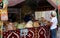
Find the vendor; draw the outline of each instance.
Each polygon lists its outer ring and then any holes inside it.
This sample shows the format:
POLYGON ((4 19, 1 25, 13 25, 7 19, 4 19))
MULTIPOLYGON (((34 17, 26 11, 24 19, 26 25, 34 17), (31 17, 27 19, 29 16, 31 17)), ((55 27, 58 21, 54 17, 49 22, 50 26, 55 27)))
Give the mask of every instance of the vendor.
POLYGON ((26 16, 25 14, 24 20, 26 23, 25 27, 27 28, 32 27, 33 27, 32 16, 29 15, 31 14, 27 14, 26 16))
POLYGON ((56 15, 56 12, 54 11, 52 12, 51 13, 51 26, 50 31, 51 29, 51 35, 52 37, 50 38, 56 38, 56 34, 57 28, 56 30, 58 22, 56 15))

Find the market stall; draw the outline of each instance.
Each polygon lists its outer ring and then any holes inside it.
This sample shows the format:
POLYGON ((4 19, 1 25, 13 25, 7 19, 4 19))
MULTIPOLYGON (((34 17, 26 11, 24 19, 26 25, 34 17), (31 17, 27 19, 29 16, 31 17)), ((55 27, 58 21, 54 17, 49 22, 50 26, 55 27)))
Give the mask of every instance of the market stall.
MULTIPOLYGON (((56 11, 54 6, 53 6, 48 1, 40 1, 36 5, 38 6, 35 6, 34 4, 35 4, 35 0, 34 3, 28 5, 28 3, 31 3, 29 1, 27 1, 27 5, 26 5, 26 1, 24 1, 22 7, 20 8, 21 12, 18 13, 21 13, 20 15, 21 15, 22 21, 18 23, 18 22, 7 21, 8 20, 8 18, 5 19, 4 17, 3 21, 4 21, 4 27, 3 27, 3 38, 50 38, 50 14, 52 11, 56 11), (24 18, 26 14, 26 16, 28 17, 24 18), (31 18, 30 16, 32 16, 31 18), (35 18, 33 19, 33 17, 35 18), (26 21, 25 19, 27 19, 26 21), (33 5, 31 6, 31 5, 33 5), (42 5, 41 4, 42 4, 42 5), (24 9, 25 8, 25 9, 24 9), (34 12, 34 13, 33 12, 34 12), (31 15, 32 14, 32 15, 31 15), (23 18, 24 18, 24 19, 23 18), (6 20, 7 19, 7 20, 6 20), (5 20, 5 21, 4 20, 5 20)), ((16 19, 16 18, 13 18, 16 19)), ((32 2, 32 1, 31 1, 32 2)), ((12 16, 11 16, 12 17, 12 16)))

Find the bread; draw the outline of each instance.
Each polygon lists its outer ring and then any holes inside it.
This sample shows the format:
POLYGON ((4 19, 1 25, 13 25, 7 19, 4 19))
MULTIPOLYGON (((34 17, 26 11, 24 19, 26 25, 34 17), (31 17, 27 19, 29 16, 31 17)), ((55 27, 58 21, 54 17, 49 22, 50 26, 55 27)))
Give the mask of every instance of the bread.
POLYGON ((29 28, 33 27, 33 22, 32 21, 28 21, 26 25, 25 24, 25 28, 29 28))
POLYGON ((39 27, 40 26, 38 21, 35 21, 33 25, 35 26, 33 27, 39 27))

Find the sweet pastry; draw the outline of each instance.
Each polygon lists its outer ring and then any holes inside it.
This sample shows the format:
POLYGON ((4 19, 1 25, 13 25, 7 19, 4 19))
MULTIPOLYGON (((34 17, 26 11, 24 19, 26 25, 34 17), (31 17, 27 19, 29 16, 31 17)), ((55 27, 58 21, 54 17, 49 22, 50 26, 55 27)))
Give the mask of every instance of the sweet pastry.
POLYGON ((26 23, 21 23, 17 25, 17 29, 21 29, 24 28, 25 24, 26 23))
POLYGON ((28 21, 25 26, 25 28, 29 28, 33 27, 33 22, 32 21, 28 21))
POLYGON ((39 27, 40 26, 38 21, 35 21, 33 25, 35 27, 39 27))

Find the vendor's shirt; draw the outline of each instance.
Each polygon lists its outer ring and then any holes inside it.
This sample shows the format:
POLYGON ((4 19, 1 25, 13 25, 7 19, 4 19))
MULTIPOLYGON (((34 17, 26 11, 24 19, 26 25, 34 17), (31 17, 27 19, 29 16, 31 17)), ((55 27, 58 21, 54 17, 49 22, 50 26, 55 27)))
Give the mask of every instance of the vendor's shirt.
POLYGON ((45 26, 46 25, 42 22, 41 21, 41 26, 45 26))
POLYGON ((50 30, 51 29, 56 29, 57 27, 57 22, 58 24, 57 17, 52 17, 51 21, 52 23, 50 30))

